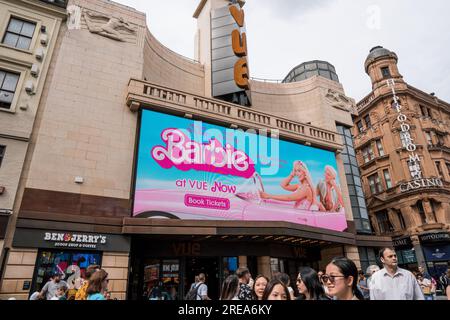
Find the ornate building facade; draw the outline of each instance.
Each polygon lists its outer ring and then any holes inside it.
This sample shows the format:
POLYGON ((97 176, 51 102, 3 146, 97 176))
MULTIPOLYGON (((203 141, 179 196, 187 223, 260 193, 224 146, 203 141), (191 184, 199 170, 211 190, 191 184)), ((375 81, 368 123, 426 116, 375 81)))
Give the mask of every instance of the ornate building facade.
POLYGON ((353 132, 358 161, 360 168, 372 227, 377 235, 388 235, 393 237, 393 242, 398 250, 399 264, 413 268, 425 265, 433 275, 439 275, 447 269, 450 253, 450 134, 450 104, 437 98, 434 93, 428 94, 408 84, 403 78, 397 66, 398 58, 395 53, 381 47, 374 47, 365 61, 365 69, 372 82, 372 92, 357 104, 357 115, 353 132))

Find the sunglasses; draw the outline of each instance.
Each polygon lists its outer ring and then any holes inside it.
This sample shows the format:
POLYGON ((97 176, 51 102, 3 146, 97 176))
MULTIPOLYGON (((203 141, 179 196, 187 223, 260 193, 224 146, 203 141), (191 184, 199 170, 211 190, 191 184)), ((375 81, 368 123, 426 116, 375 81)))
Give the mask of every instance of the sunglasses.
POLYGON ((302 281, 302 280, 299 276, 296 281, 297 283, 301 283, 302 281))
POLYGON ((345 278, 345 276, 326 275, 322 275, 321 279, 323 283, 327 283, 329 280, 331 283, 335 283, 337 277, 338 278, 345 278))

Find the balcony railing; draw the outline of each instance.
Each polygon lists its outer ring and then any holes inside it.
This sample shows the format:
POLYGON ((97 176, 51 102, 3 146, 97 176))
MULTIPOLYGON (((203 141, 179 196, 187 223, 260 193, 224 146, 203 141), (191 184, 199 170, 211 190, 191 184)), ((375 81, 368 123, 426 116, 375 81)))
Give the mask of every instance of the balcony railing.
POLYGON ((65 9, 66 8, 68 4, 68 0, 39 0, 39 1, 54 5, 65 9))
POLYGON ((358 103, 357 104, 357 110, 359 111, 361 110, 367 105, 375 99, 375 94, 372 92, 364 98, 358 103))
POLYGON ((208 98, 175 90, 160 86, 141 80, 131 79, 129 83, 127 104, 133 112, 142 107, 146 107, 171 111, 181 112, 186 114, 190 114, 221 121, 225 121, 243 128, 250 127, 257 128, 278 129, 282 135, 302 142, 308 145, 313 145, 333 150, 341 150, 342 146, 337 133, 306 124, 293 121, 270 114, 269 114, 216 99, 208 98))

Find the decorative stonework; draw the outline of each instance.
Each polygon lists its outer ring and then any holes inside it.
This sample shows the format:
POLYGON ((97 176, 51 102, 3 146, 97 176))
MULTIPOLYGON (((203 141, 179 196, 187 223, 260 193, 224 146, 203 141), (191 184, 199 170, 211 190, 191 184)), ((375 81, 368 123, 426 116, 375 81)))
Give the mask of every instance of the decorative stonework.
POLYGON ((84 10, 84 17, 88 28, 91 33, 97 34, 110 39, 122 42, 132 42, 129 40, 135 40, 137 32, 132 26, 121 17, 117 18, 113 16, 95 12, 86 10, 84 10))
POLYGON ((67 22, 67 26, 69 30, 80 30, 81 28, 81 21, 82 11, 80 7, 75 5, 72 5, 67 8, 68 17, 67 22))
POLYGON ((338 92, 331 89, 327 89, 329 90, 325 96, 331 106, 345 111, 349 111, 352 109, 353 105, 352 101, 349 99, 344 95, 338 92))

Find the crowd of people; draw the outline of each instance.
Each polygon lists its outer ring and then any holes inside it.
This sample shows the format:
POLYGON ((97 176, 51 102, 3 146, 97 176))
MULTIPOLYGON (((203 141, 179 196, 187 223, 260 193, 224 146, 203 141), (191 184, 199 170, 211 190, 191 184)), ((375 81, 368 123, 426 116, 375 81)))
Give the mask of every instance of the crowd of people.
MULTIPOLYGON (((316 271, 309 267, 302 267, 297 275, 296 284, 299 294, 295 297, 288 274, 282 273, 275 273, 270 279, 260 274, 253 280, 248 268, 242 267, 237 270, 235 274, 228 276, 224 281, 221 289, 220 300, 435 300, 436 290, 438 281, 447 297, 450 301, 450 269, 437 281, 433 278, 421 267, 414 273, 398 267, 396 254, 394 249, 385 247, 379 251, 379 258, 383 266, 382 270, 376 265, 368 267, 365 273, 358 269, 353 261, 344 257, 337 257, 331 260, 326 267, 325 271, 316 271)), ((204 274, 200 274, 186 296, 185 300, 210 300, 204 274)))
POLYGON ((61 275, 59 272, 55 272, 50 279, 44 286, 41 291, 37 291, 30 296, 30 300, 112 300, 111 295, 108 289, 109 278, 108 277, 108 273, 98 265, 91 265, 86 269, 85 278, 80 288, 73 292, 69 292, 67 283, 61 279, 61 275))
MULTIPOLYGON (((298 273, 295 284, 299 292, 296 297, 289 275, 278 272, 273 274, 271 279, 259 274, 254 280, 248 268, 242 267, 223 281, 219 300, 435 300, 437 287, 450 299, 450 269, 438 279, 433 278, 421 267, 416 271, 412 272, 398 267, 395 249, 386 247, 380 250, 379 258, 384 267, 380 269, 377 265, 369 266, 365 273, 358 269, 353 261, 345 257, 335 257, 327 265, 324 271, 317 271, 309 267, 301 267, 298 273)), ((32 294, 29 300, 110 300, 112 295, 108 291, 108 273, 97 265, 91 265, 86 269, 85 278, 78 290, 68 290, 68 284, 61 279, 60 273, 55 272, 41 290, 32 294)), ((211 300, 208 295, 208 289, 205 273, 200 273, 195 279, 184 299, 189 300, 211 300)))

